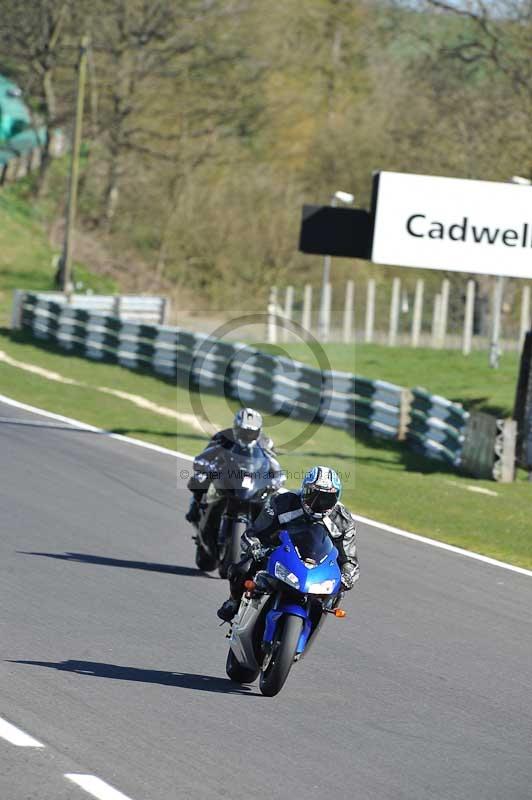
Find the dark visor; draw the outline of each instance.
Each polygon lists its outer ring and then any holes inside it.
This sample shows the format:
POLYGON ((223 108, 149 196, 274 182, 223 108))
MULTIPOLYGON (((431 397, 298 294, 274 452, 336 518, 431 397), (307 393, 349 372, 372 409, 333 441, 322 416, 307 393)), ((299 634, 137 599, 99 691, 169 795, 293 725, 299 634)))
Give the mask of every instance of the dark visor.
POLYGON ((236 437, 242 444, 250 444, 258 439, 260 434, 260 430, 244 429, 238 429, 236 437))
POLYGON ((333 492, 329 493, 316 490, 305 496, 305 503, 315 512, 323 512, 331 509, 337 504, 337 493, 333 492))

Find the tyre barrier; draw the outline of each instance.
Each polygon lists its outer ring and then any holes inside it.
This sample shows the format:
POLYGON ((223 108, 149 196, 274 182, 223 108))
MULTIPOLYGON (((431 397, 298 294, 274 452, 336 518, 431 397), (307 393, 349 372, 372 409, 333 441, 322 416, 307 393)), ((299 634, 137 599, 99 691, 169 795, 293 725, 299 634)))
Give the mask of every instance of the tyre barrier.
POLYGON ((149 325, 57 302, 39 294, 18 292, 19 327, 38 339, 48 341, 78 356, 118 364, 127 368, 146 370, 193 390, 208 392, 235 400, 244 406, 254 406, 263 411, 343 429, 353 434, 358 427, 376 436, 405 441, 408 447, 424 457, 441 461, 476 477, 511 481, 516 440, 507 421, 463 409, 461 405, 421 388, 411 390, 382 380, 372 380, 340 371, 322 371, 284 357, 270 355, 242 343, 230 343, 201 334, 163 325, 149 325))
POLYGON ((437 395, 432 395, 422 388, 414 388, 412 392, 412 400, 410 410, 410 422, 407 429, 406 438, 411 449, 429 458, 442 460, 455 467, 460 467, 462 463, 462 454, 467 424, 470 414, 458 404, 437 395))

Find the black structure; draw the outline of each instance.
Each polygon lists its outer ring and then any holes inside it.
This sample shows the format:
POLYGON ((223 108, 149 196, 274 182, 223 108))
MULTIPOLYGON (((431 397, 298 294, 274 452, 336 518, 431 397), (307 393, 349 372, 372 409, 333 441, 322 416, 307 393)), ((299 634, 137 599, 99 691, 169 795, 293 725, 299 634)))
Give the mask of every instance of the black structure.
POLYGON ((299 246, 300 251, 311 254, 351 257, 365 259, 370 259, 372 246, 373 227, 372 216, 366 209, 339 208, 330 206, 304 205, 303 207, 299 246))
POLYGON ((517 421, 517 443, 516 452, 517 462, 531 473, 532 469, 532 331, 529 331, 526 335, 521 358, 513 418, 517 421))

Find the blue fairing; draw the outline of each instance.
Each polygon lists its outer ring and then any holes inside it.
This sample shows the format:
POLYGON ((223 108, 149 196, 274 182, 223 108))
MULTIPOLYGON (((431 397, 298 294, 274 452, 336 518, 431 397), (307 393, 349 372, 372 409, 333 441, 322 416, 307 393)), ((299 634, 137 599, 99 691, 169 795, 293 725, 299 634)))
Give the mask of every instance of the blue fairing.
MULTIPOLYGON (((319 524, 293 530, 282 530, 279 535, 281 543, 271 555, 268 561, 267 571, 287 586, 291 591, 300 594, 303 601, 305 595, 334 596, 341 590, 341 576, 337 561, 338 553, 327 534, 326 530, 319 524)), ((268 612, 263 640, 267 643, 272 642, 278 622, 284 614, 299 616, 305 621, 296 652, 303 653, 312 628, 308 613, 308 603, 301 604, 286 602, 281 602, 268 612)))

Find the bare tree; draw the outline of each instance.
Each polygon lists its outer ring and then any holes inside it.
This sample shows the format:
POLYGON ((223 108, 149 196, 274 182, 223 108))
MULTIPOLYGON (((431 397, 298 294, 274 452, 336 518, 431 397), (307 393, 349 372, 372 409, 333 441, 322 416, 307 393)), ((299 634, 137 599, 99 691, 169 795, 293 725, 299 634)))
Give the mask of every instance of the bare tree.
MULTIPOLYGON (((92 4, 91 25, 99 99, 99 133, 106 145, 108 166, 103 195, 102 223, 109 227, 115 215, 120 189, 126 169, 131 167, 132 158, 138 164, 158 162, 174 163, 185 138, 205 141, 214 137, 228 118, 233 106, 228 103, 224 109, 216 100, 217 85, 206 83, 217 70, 220 74, 235 55, 216 46, 215 24, 242 10, 237 3, 218 0, 156 0, 100 0, 101 7, 92 4), (213 110, 216 105, 217 114, 214 122, 213 110)), ((196 153, 192 158, 201 160, 201 154, 196 153)), ((171 176, 170 185, 175 185, 175 178, 171 176)))

